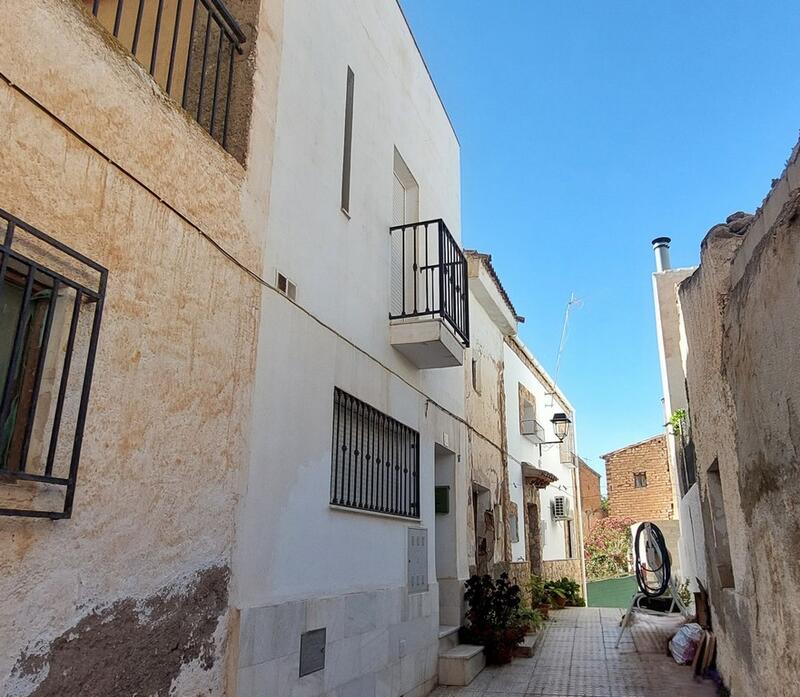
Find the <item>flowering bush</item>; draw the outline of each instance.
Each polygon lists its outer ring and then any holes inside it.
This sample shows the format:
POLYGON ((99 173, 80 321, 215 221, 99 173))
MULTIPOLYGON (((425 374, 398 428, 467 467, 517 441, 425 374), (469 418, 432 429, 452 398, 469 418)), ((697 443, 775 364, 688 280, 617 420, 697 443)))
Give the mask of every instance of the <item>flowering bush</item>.
POLYGON ((593 526, 585 542, 584 550, 587 576, 593 580, 615 577, 627 574, 630 570, 631 540, 630 527, 635 523, 633 519, 625 517, 609 517, 600 520, 593 526))

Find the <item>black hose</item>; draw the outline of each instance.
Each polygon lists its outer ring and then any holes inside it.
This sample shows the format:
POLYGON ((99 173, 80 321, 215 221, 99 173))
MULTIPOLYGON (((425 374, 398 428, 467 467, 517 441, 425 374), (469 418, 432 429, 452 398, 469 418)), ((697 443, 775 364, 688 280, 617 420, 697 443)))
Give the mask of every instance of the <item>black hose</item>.
POLYGON ((635 559, 635 575, 641 593, 648 597, 653 598, 663 595, 669 586, 671 575, 671 564, 669 552, 662 532, 654 523, 642 523, 638 528, 634 539, 635 559), (650 530, 646 543, 647 547, 654 545, 660 559, 660 565, 655 568, 650 568, 646 565, 647 559, 641 560, 640 538, 645 530, 650 530), (654 574, 660 579, 659 585, 649 585, 647 576, 648 572, 654 574))

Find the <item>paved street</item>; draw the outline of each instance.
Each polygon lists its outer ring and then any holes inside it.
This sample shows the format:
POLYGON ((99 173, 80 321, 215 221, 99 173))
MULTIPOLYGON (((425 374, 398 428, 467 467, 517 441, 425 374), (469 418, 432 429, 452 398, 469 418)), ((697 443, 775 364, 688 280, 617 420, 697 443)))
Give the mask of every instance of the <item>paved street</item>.
POLYGON ((666 653, 667 630, 648 618, 636 623, 632 635, 627 633, 618 650, 614 648, 619 631, 618 624, 622 611, 617 609, 575 608, 552 613, 532 658, 518 658, 508 666, 486 668, 469 686, 462 688, 439 688, 433 693, 434 697, 492 697, 496 695, 540 695, 550 697, 713 697, 717 690, 710 681, 694 682, 690 667, 677 665, 666 653))

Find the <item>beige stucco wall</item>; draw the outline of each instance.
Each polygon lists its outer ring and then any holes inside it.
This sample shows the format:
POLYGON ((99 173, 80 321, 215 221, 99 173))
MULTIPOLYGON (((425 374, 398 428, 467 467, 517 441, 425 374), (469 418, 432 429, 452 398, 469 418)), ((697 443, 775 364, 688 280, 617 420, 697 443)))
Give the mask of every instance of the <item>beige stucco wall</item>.
POLYGON ((741 237, 725 225, 713 227, 703 243, 701 268, 681 286, 680 295, 688 346, 687 375, 702 504, 709 590, 722 672, 735 697, 764 694, 786 697, 795 694, 800 674, 796 648, 800 639, 800 568, 798 564, 800 517, 796 503, 800 494, 797 453, 800 448, 800 419, 797 405, 800 388, 800 212, 800 166, 796 149, 787 168, 741 237), (718 464, 720 489, 709 488, 709 470, 718 464), (716 492, 717 515, 712 517, 711 504, 716 492), (720 531, 727 526, 728 545, 720 531))
POLYGON ((7 0, 0 29, 0 116, 2 125, 0 206, 109 268, 108 288, 72 519, 59 521, 0 518, 0 682, 3 695, 130 694, 134 688, 145 694, 221 695, 225 681, 228 575, 239 470, 246 459, 260 288, 254 278, 218 250, 217 244, 255 273, 260 271, 262 230, 267 215, 277 72, 280 57, 281 1, 268 0, 261 9, 257 41, 251 32, 248 60, 257 67, 248 166, 244 168, 162 93, 143 70, 99 28, 77 2, 7 0))

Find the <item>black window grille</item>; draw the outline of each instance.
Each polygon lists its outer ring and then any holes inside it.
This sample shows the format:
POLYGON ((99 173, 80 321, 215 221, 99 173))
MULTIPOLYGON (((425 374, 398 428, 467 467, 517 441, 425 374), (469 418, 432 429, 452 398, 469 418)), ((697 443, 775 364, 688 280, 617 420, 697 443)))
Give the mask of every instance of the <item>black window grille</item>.
POLYGON ((331 492, 330 502, 335 505, 412 518, 419 518, 419 433, 336 387, 334 391, 331 492))
POLYGON ((438 219, 391 227, 392 281, 390 320, 401 320, 411 318, 439 317, 447 323, 466 348, 469 344, 468 273, 465 255, 449 231, 443 220, 438 219))
POLYGON ((51 237, 0 209, 0 229, 6 228, 0 247, 0 376, 2 391, 0 399, 0 515, 65 518, 71 515, 107 279, 106 269, 51 237))
POLYGON ((246 36, 222 0, 84 0, 93 14, 133 55, 149 72, 162 88, 185 109, 227 150, 231 96, 234 90, 235 68, 235 54, 242 54, 246 36))
POLYGON ((647 487, 647 477, 646 472, 633 473, 634 485, 635 488, 643 488, 647 487))

